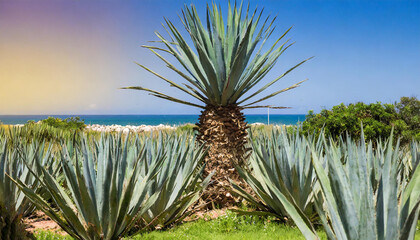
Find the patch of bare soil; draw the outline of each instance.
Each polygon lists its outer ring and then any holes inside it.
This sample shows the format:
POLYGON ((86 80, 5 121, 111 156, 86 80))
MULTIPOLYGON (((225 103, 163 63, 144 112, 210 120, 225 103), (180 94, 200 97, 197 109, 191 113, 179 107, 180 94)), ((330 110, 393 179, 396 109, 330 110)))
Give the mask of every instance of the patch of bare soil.
POLYGON ((67 235, 67 233, 62 230, 57 223, 52 220, 46 215, 41 211, 35 211, 34 214, 28 217, 23 220, 26 226, 26 230, 31 233, 32 233, 36 230, 52 231, 61 235, 67 235))
POLYGON ((188 222, 195 221, 199 219, 203 219, 206 220, 206 221, 215 219, 220 217, 226 215, 226 211, 231 209, 235 209, 237 207, 231 207, 229 208, 216 209, 208 210, 202 210, 194 212, 192 215, 184 219, 183 222, 188 222))

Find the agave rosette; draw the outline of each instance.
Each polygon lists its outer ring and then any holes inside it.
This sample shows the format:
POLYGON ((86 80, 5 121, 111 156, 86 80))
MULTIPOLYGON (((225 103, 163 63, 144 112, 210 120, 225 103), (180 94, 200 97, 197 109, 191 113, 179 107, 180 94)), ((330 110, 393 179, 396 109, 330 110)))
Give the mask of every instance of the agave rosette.
POLYGON ((200 194, 207 184, 211 176, 202 181, 200 175, 203 165, 202 161, 206 153, 201 146, 195 149, 190 136, 179 137, 173 136, 141 137, 128 134, 124 137, 122 133, 118 135, 112 134, 102 134, 99 140, 89 138, 85 135, 80 137, 80 142, 63 141, 60 159, 61 166, 66 180, 62 183, 38 163, 33 169, 40 169, 41 172, 32 170, 32 174, 36 177, 53 200, 53 204, 49 202, 43 197, 19 179, 13 179, 16 183, 33 203, 61 226, 63 230, 76 239, 118 239, 125 235, 139 221, 146 223, 141 227, 153 227, 160 224, 165 226, 180 220, 188 214, 188 209, 198 198, 200 194))
POLYGON ((267 135, 262 134, 257 137, 251 135, 253 152, 249 158, 249 165, 248 169, 237 165, 238 172, 248 185, 251 186, 257 197, 250 194, 233 182, 232 183, 234 191, 256 206, 259 210, 251 212, 237 211, 243 214, 271 215, 281 219, 292 215, 296 223, 307 238, 311 239, 315 238, 314 231, 311 221, 316 221, 316 214, 314 196, 318 190, 315 174, 311 160, 311 143, 322 152, 322 141, 315 142, 312 138, 308 140, 300 135, 298 131, 294 134, 287 134, 284 128, 280 130, 274 129, 267 135))
POLYGON ((195 146, 194 139, 189 133, 182 136, 171 135, 161 137, 154 142, 159 143, 153 146, 151 151, 157 151, 158 148, 164 148, 166 151, 165 159, 161 169, 157 174, 156 179, 151 186, 149 190, 150 193, 159 192, 158 200, 142 215, 142 220, 146 226, 150 228, 157 227, 166 227, 172 224, 179 222, 191 213, 190 206, 194 204, 199 198, 201 194, 208 184, 212 175, 207 176, 205 179, 202 179, 202 174, 204 167, 204 159, 207 153, 203 145, 199 146, 195 146))
MULTIPOLYGON (((45 196, 48 200, 48 196, 37 180, 30 172, 30 167, 41 166, 55 176, 59 176, 59 167, 53 160, 52 145, 47 145, 43 142, 39 142, 38 139, 33 139, 31 143, 26 143, 20 135, 26 132, 19 129, 10 128, 8 132, 0 129, 0 222, 0 238, 5 239, 12 239, 25 234, 21 220, 24 217, 33 213, 35 207, 30 200, 26 198, 24 194, 14 183, 10 178, 18 179, 22 182, 29 186, 31 190, 45 196)), ((40 169, 33 168, 37 171, 40 169)))
POLYGON ((159 194, 148 195, 147 192, 161 166, 164 159, 163 149, 149 162, 153 163, 145 167, 148 156, 147 151, 143 148, 138 151, 129 148, 127 137, 124 141, 121 135, 115 137, 111 135, 103 135, 100 140, 90 142, 85 138, 81 138, 80 147, 74 150, 74 154, 69 154, 66 145, 63 145, 60 161, 65 177, 65 187, 45 169, 38 165, 43 174, 32 172, 38 179, 51 196, 54 202, 54 206, 34 191, 26 184, 18 179, 13 179, 30 200, 71 236, 76 239, 119 239, 150 206, 156 199, 159 194), (142 175, 137 173, 143 168, 147 173, 142 175), (56 205, 59 211, 54 208, 56 205))
POLYGON ((313 154, 313 161, 322 191, 317 196, 317 204, 317 208, 327 234, 330 239, 414 239, 419 212, 420 198, 420 169, 417 165, 411 178, 406 183, 402 182, 406 180, 399 177, 401 158, 399 144, 392 146, 393 136, 387 141, 384 153, 377 156, 377 161, 384 164, 372 165, 370 161, 372 157, 370 148, 366 146, 363 134, 360 143, 356 144, 348 137, 347 142, 346 154, 342 153, 337 145, 332 142, 326 147, 325 155, 328 165, 328 175, 325 171, 317 154, 313 154), (377 177, 378 181, 371 181, 377 177))

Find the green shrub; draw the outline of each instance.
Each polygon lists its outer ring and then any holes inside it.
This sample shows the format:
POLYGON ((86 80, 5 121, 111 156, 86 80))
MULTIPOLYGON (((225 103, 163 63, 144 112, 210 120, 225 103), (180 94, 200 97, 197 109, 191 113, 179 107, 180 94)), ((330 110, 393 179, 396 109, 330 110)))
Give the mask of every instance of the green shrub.
MULTIPOLYGON (((81 132, 85 127, 84 121, 77 117, 72 117, 64 119, 57 118, 49 117, 38 122, 38 123, 33 120, 29 120, 23 127, 18 127, 23 140, 29 142, 33 139, 40 139, 45 140, 49 142, 54 141, 66 140, 71 138, 78 137, 77 132, 81 132)), ((9 128, 18 128, 12 126, 9 128)))
POLYGON ((317 115, 313 111, 309 111, 304 122, 302 124, 302 129, 306 134, 310 134, 314 133, 319 134, 322 128, 327 136, 337 138, 341 135, 347 133, 353 138, 360 139, 361 131, 360 125, 363 124, 363 131, 367 140, 383 139, 388 138, 393 127, 395 135, 402 138, 402 144, 407 144, 414 138, 420 141, 420 101, 413 97, 402 97, 399 103, 391 104, 381 104, 380 102, 368 104, 360 102, 353 104, 346 105, 342 104, 335 106, 330 110, 324 109, 317 115))
MULTIPOLYGON (((72 117, 66 118, 63 120, 59 118, 49 117, 47 119, 41 120, 41 124, 45 124, 49 126, 61 129, 68 130, 80 130, 84 129, 86 125, 85 125, 84 121, 79 118, 81 117, 72 117)), ((29 124, 33 123, 33 121, 28 121, 29 124)))
POLYGON ((402 97, 399 103, 395 103, 396 108, 399 115, 401 119, 407 126, 402 132, 402 134, 404 138, 408 138, 413 137, 418 140, 420 139, 420 102, 417 98, 413 97, 402 97))
POLYGON ((12 136, 17 135, 21 137, 19 141, 30 143, 35 139, 40 141, 53 142, 59 142, 62 140, 72 139, 79 136, 76 134, 73 133, 80 131, 78 130, 66 130, 57 128, 44 124, 26 124, 22 127, 10 126, 6 127, 2 127, 2 129, 7 130, 9 137, 13 142, 12 136))

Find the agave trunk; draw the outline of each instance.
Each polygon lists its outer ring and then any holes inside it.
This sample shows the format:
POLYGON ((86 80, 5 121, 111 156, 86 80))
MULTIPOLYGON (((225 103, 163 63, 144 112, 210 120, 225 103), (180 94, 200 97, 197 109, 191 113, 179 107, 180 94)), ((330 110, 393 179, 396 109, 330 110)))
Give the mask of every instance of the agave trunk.
POLYGON ((3 208, 0 204, 0 239, 5 240, 22 240, 31 239, 29 238, 29 234, 25 229, 25 224, 21 221, 22 219, 22 215, 16 214, 12 214, 17 212, 13 209, 14 210, 3 208))
POLYGON ((213 180, 203 197, 209 200, 216 204, 225 206, 233 203, 238 200, 232 197, 227 187, 229 186, 229 179, 233 180, 237 182, 242 182, 233 164, 238 161, 240 165, 247 151, 245 145, 247 142, 247 126, 244 115, 241 111, 241 108, 235 105, 221 106, 217 106, 207 105, 205 109, 199 117, 198 129, 199 133, 197 139, 200 143, 204 143, 210 148, 206 160, 205 177, 214 171, 213 180))

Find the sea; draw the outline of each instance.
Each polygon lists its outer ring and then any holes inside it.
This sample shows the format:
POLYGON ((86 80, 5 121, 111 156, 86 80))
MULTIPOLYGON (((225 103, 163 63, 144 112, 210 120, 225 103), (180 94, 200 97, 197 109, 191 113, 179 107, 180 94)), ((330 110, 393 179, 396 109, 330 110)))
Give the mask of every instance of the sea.
MULTIPOLYGON (((198 115, 0 115, 0 121, 4 124, 24 124, 31 120, 37 121, 48 118, 50 116, 64 119, 70 117, 80 117, 87 124, 112 125, 132 125, 136 126, 143 125, 157 125, 161 124, 168 125, 181 125, 189 123, 193 124, 198 122, 198 115)), ((270 114, 269 116, 266 114, 251 114, 245 115, 247 123, 279 124, 294 125, 305 120, 305 115, 301 114, 270 114)))

